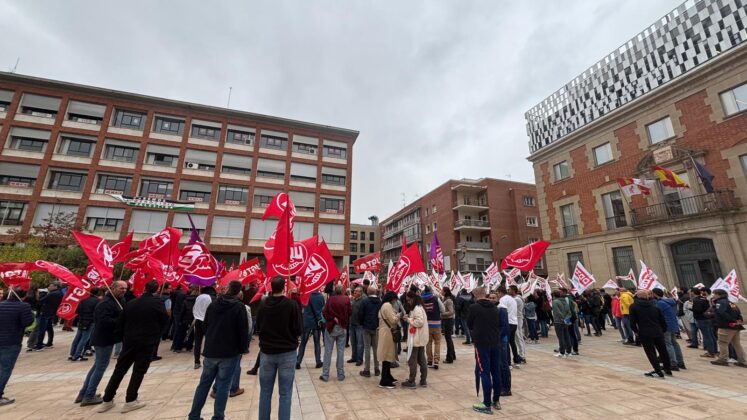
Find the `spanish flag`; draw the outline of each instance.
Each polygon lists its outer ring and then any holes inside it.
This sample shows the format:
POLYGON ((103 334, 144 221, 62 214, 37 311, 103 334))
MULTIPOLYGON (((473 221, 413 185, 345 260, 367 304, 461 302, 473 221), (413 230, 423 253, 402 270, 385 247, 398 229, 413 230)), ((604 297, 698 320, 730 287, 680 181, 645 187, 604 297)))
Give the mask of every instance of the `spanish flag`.
POLYGON ((689 185, 681 178, 673 172, 667 169, 663 168, 659 166, 655 166, 651 169, 653 169, 656 176, 663 185, 673 188, 689 188, 689 185))

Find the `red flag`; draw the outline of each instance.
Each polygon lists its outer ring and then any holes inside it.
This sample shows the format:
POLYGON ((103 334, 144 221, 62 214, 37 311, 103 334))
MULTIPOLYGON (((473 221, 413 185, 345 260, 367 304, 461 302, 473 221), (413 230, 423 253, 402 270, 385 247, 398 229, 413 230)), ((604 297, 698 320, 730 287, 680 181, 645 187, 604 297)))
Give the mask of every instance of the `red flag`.
POLYGON ((161 231, 141 241, 138 248, 139 252, 137 252, 138 256, 127 266, 136 266, 144 264, 146 261, 145 254, 149 254, 153 257, 172 267, 177 267, 180 255, 179 248, 179 241, 182 234, 180 229, 168 227, 161 231))
POLYGON ((208 286, 216 282, 220 268, 218 262, 212 255, 203 242, 195 242, 187 245, 182 249, 178 263, 179 267, 179 275, 185 278, 191 284, 197 284, 201 286, 208 286))
POLYGON ((264 273, 261 268, 259 258, 256 257, 252 259, 244 262, 240 265, 238 269, 239 273, 239 278, 243 284, 251 283, 256 281, 261 283, 265 277, 264 273))
POLYGON ((386 289, 398 292, 405 277, 414 273, 421 272, 425 272, 420 252, 416 242, 404 251, 397 262, 393 267, 391 271, 386 285, 386 289))
POLYGON ((515 267, 523 271, 529 271, 533 269, 546 250, 550 243, 545 241, 537 241, 520 248, 516 249, 503 259, 500 267, 502 271, 509 266, 515 267))
POLYGON ((269 237, 268 242, 273 238, 275 243, 271 246, 272 250, 272 255, 269 261, 274 264, 281 264, 288 265, 291 258, 291 249, 294 242, 291 221, 291 215, 287 206, 277 224, 274 236, 269 237))
POLYGON ((281 218, 286 210, 290 209, 291 219, 291 223, 296 214, 295 207, 289 197, 287 193, 281 192, 276 195, 265 210, 261 220, 265 220, 269 217, 276 218, 281 218))
POLYGON ((134 232, 130 232, 122 241, 117 243, 111 247, 112 256, 115 263, 125 261, 125 257, 130 251, 132 245, 133 237, 134 232))
POLYGON ((348 265, 345 265, 340 273, 339 279, 339 283, 343 288, 343 290, 347 290, 349 287, 349 269, 348 265))
POLYGON ((6 285, 19 287, 25 290, 29 289, 31 283, 30 272, 36 268, 34 262, 23 262, 19 263, 6 263, 0 264, 0 277, 6 285))
POLYGON ((133 294, 137 297, 141 296, 144 291, 145 285, 148 279, 148 275, 141 269, 135 269, 128 281, 132 286, 132 290, 133 294))
POLYGON ((340 276, 340 274, 332 256, 324 240, 322 240, 316 248, 315 252, 310 256, 301 275, 300 288, 299 287, 300 298, 303 305, 308 304, 310 294, 321 288, 330 281, 340 276))
POLYGON ((93 265, 89 264, 81 281, 84 287, 69 287, 58 308, 56 315, 61 318, 69 321, 74 319, 77 316, 76 311, 79 303, 90 295, 90 289, 95 286, 98 287, 105 285, 104 280, 99 274, 93 265))
POLYGON ((268 260, 267 269, 267 276, 271 278, 278 275, 285 277, 298 275, 301 273, 309 258, 316 251, 318 238, 317 235, 294 243, 290 251, 290 262, 286 264, 282 263, 276 263, 268 260))
POLYGON ((101 276, 93 264, 89 264, 86 269, 86 272, 84 273, 83 280, 88 281, 96 287, 104 287, 111 282, 106 282, 106 279, 101 276))
POLYGON ((356 273, 362 273, 368 271, 381 272, 381 265, 380 252, 376 252, 357 259, 352 262, 356 273))
POLYGON ((82 279, 65 267, 55 263, 42 260, 38 260, 35 262, 36 270, 41 270, 49 272, 53 276, 58 278, 69 285, 71 287, 85 288, 82 279))
POLYGON ((88 258, 91 265, 93 265, 100 276, 105 279, 111 279, 113 276, 113 265, 114 261, 113 254, 106 240, 98 236, 74 231, 72 233, 75 238, 88 258))
POLYGON ((402 240, 401 255, 405 253, 407 249, 407 245, 406 236, 403 232, 402 236, 402 240))

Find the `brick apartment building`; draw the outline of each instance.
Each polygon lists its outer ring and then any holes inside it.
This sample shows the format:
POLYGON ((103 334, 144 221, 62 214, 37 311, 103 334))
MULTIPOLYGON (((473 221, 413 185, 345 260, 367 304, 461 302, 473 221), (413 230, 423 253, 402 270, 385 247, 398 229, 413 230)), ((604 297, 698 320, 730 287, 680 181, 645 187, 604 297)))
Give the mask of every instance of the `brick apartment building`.
POLYGON ((316 234, 325 239, 336 258, 347 255, 353 146, 358 135, 357 131, 233 110, 14 74, 0 72, 0 240, 11 241, 8 230, 19 229, 24 233, 59 211, 75 214, 78 226, 112 240, 121 238, 131 230, 138 241, 166 226, 182 227, 187 240, 190 226, 185 213, 124 206, 109 194, 189 201, 195 203, 194 222, 213 252, 227 261, 262 253, 262 245, 274 228, 276 221, 261 221, 260 217, 272 197, 279 191, 288 191, 298 210, 295 237, 302 238, 316 234))
MULTIPOLYGON (((541 238, 540 217, 536 202, 536 190, 533 184, 486 178, 476 180, 449 180, 381 222, 382 262, 395 261, 400 256, 403 234, 409 244, 418 240, 426 265, 429 269, 428 255, 433 234, 437 233, 444 256, 446 270, 478 273, 483 271, 494 261, 498 262, 514 249, 541 238)), ((541 261, 535 271, 544 274, 541 261)))
POLYGON ((741 279, 747 274, 747 214, 743 205, 747 199, 747 75, 747 11, 740 0, 687 1, 526 113, 532 162, 534 167, 544 239, 553 242, 546 255, 548 272, 570 272, 579 260, 596 275, 599 286, 615 275, 626 275, 631 267, 638 274, 641 259, 654 269, 664 286, 709 284, 735 267, 741 279), (652 168, 655 164, 670 170, 687 182, 691 188, 668 188, 656 182, 650 196, 636 195, 628 202, 615 181, 621 177, 655 179, 652 168), (713 192, 708 191, 699 177, 695 161, 714 174, 713 192))
MULTIPOLYGON (((377 216, 372 216, 368 219, 372 222, 368 225, 364 224, 350 224, 349 251, 349 263, 357 259, 380 250, 380 234, 379 221, 377 216)), ((362 277, 362 274, 357 274, 351 265, 350 270, 351 277, 355 278, 362 277)))

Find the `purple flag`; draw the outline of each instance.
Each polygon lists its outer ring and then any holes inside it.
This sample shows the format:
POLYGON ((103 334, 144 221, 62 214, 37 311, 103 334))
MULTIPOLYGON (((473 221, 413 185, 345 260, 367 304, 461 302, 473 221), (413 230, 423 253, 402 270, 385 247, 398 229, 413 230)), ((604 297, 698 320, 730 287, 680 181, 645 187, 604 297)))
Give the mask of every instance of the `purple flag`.
POLYGON ((430 262, 435 271, 440 274, 444 274, 444 259, 440 243, 435 232, 432 238, 429 256, 430 262))

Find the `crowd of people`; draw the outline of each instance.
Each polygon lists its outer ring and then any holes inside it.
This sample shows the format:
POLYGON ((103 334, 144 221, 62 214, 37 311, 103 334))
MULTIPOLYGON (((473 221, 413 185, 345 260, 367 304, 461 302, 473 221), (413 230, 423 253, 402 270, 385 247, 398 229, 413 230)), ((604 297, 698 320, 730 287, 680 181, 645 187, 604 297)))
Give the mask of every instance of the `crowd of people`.
MULTIPOLYGON (((517 286, 460 290, 456 297, 447 286, 441 289, 410 287, 401 296, 366 282, 346 288, 329 283, 325 289, 312 293, 304 306, 296 289, 287 290, 286 278, 276 277, 270 281, 271 292, 256 299, 257 285, 246 287, 235 281, 223 287, 194 287, 172 290, 153 281, 147 283, 143 294, 136 298, 125 281, 115 281, 106 289, 94 289, 77 307, 75 323, 77 330, 69 352, 70 363, 86 362, 93 355, 93 362, 74 401, 82 406, 98 406, 97 412, 107 412, 115 407, 114 397, 127 371, 132 370, 121 411, 125 413, 145 407, 137 393, 151 363, 160 360, 157 349, 163 340, 171 340, 170 350, 176 353, 188 352, 194 356, 194 368, 202 370, 188 418, 198 420, 209 395, 214 399, 214 419, 223 418, 228 399, 244 393, 240 385, 242 356, 248 353, 253 335, 259 337, 259 351, 249 375, 259 375, 259 419, 270 419, 274 385, 278 384, 279 404, 275 418, 290 419, 294 371, 302 367, 309 338, 313 340, 314 369, 320 369, 319 381, 345 380, 352 364, 362 378, 377 377, 379 388, 424 388, 441 363, 451 364, 457 359, 454 338, 464 336, 463 345, 474 345, 475 377, 482 390, 483 400, 472 407, 483 414, 501 409, 500 397, 511 396, 511 372, 527 362, 526 347, 548 337, 551 325, 558 341, 557 358, 577 356, 584 329, 587 336, 601 336, 609 325, 618 330, 624 346, 642 346, 653 370, 645 375, 662 378, 686 367, 679 341, 682 330, 691 349, 701 345, 714 365, 747 367, 740 341, 742 315, 723 290, 691 289, 669 298, 661 289, 635 291, 621 288, 609 294, 603 289, 589 289, 578 295, 562 287, 552 292, 552 300, 541 290, 523 297, 517 286), (102 394, 96 392, 112 359, 117 361, 102 394), (344 348, 351 347, 347 361, 344 348)), ((64 295, 64 285, 53 283, 47 289, 13 290, 0 301, 0 406, 14 402, 3 394, 26 335, 27 352, 36 352, 53 347, 55 315, 64 295)))

